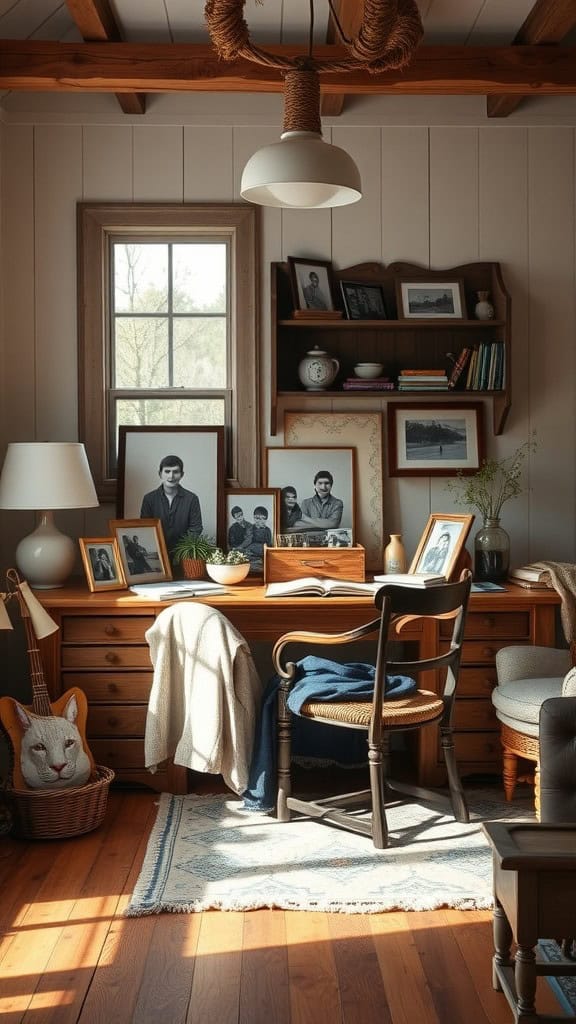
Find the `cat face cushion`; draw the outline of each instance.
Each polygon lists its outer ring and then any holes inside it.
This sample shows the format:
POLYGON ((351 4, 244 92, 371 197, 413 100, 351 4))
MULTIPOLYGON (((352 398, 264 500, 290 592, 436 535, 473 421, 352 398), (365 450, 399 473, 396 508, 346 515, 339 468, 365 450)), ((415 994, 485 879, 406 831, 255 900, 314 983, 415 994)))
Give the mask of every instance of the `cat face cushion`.
POLYGON ((20 753, 20 768, 26 784, 32 788, 62 788, 83 786, 91 775, 91 762, 85 750, 76 722, 78 715, 78 707, 75 695, 71 695, 65 705, 61 715, 36 716, 15 701, 17 714, 23 732, 20 753))

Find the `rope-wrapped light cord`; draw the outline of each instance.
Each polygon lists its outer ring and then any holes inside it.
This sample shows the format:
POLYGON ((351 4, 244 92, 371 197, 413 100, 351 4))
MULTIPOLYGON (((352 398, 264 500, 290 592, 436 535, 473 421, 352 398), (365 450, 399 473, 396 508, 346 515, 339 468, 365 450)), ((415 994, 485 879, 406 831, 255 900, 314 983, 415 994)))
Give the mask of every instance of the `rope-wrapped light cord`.
MULTIPOLYGON (((309 59, 312 66, 319 72, 349 70, 364 67, 372 73, 405 67, 411 59, 423 35, 423 30, 419 12, 415 0, 364 0, 363 19, 356 39, 343 43, 351 56, 338 61, 309 59)), ((297 66, 296 61, 270 54, 251 43, 248 26, 243 16, 245 0, 207 0, 205 7, 205 16, 211 38, 220 57, 226 60, 243 58, 271 67, 286 71, 297 66)))

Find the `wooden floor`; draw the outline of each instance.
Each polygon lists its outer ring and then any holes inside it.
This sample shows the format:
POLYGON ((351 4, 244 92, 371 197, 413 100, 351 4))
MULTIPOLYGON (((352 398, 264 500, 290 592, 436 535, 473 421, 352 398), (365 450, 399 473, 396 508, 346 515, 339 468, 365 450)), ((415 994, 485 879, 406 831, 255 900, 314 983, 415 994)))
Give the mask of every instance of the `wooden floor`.
MULTIPOLYGON (((130 1024, 439 1024, 511 1024, 512 1016, 505 999, 491 985, 491 927, 490 912, 441 910, 437 912, 354 915, 266 910, 238 913, 214 911, 188 915, 166 914, 127 919, 122 916, 137 877, 156 810, 152 792, 111 791, 105 825, 89 835, 69 840, 31 843, 0 837, 0 1016, 3 1024, 130 1024)), ((541 1012, 559 1012, 548 986, 542 979, 541 1012)))

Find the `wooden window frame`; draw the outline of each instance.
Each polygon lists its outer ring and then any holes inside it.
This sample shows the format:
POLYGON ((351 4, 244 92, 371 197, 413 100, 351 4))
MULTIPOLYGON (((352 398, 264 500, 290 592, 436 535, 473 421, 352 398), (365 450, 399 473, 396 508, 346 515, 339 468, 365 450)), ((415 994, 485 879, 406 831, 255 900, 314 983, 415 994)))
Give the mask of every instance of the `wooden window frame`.
POLYGON ((230 273, 229 292, 231 304, 230 363, 231 429, 226 445, 228 456, 227 485, 258 486, 260 438, 258 376, 259 331, 258 314, 258 275, 259 209, 245 204, 107 203, 80 202, 77 206, 78 269, 78 313, 79 437, 85 444, 100 501, 114 501, 116 496, 116 477, 107 466, 108 432, 106 355, 109 342, 108 289, 109 242, 111 237, 127 233, 149 237, 153 234, 220 236, 230 244, 230 273))

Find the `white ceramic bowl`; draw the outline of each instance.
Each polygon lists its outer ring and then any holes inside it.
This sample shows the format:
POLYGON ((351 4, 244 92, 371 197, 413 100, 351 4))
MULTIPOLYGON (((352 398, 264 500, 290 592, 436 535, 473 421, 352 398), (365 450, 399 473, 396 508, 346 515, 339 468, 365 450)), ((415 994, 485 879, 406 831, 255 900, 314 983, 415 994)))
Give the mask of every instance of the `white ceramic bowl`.
POLYGON ((357 363, 354 368, 354 372, 357 377, 365 379, 371 379, 381 376, 383 369, 383 364, 377 363, 357 363))
POLYGON ((250 563, 230 564, 214 564, 206 563, 206 569, 207 573, 214 581, 228 586, 242 581, 248 574, 250 567, 250 563))

